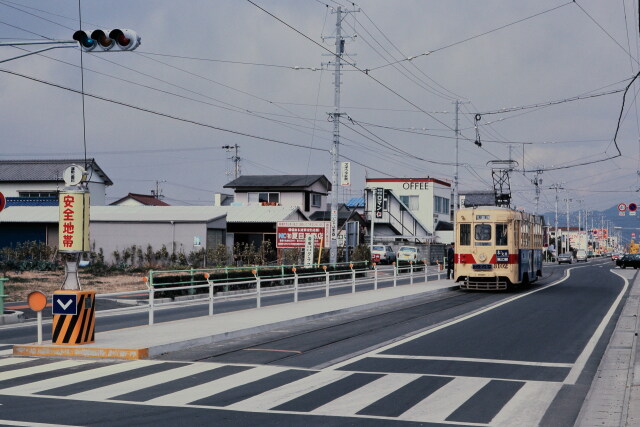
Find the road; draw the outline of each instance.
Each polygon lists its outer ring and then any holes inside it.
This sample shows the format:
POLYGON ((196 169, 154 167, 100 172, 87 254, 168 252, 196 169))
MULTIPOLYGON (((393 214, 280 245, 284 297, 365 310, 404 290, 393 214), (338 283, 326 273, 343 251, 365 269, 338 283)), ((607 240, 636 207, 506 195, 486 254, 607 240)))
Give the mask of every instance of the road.
POLYGON ((635 270, 610 270, 611 263, 600 261, 581 265, 547 267, 548 277, 537 285, 519 292, 495 293, 453 291, 363 312, 315 321, 305 325, 173 353, 151 361, 113 362, 17 358, 0 358, 0 424, 12 420, 28 423, 54 423, 66 425, 134 424, 175 425, 396 425, 573 425, 628 291, 627 283, 635 278, 635 270), (570 270, 570 276, 562 278, 564 271, 570 270))

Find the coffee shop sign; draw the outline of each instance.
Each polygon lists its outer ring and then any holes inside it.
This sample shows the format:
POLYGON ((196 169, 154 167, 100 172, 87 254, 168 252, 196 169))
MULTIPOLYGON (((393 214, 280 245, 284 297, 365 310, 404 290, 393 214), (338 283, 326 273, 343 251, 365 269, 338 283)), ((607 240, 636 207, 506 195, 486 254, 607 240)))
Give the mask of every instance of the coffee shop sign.
POLYGON ((431 183, 425 182, 404 182, 403 185, 403 189, 408 190, 428 190, 429 188, 429 184, 431 183))

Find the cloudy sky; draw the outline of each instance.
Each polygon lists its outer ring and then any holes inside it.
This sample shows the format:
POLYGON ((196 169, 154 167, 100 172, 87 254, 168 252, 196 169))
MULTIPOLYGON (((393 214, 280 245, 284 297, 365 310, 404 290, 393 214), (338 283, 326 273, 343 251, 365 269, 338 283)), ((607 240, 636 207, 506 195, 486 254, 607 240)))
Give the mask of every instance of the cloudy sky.
MULTIPOLYGON (((339 194, 341 199, 361 195, 365 177, 433 177, 453 182, 455 171, 455 99, 461 100, 459 154, 460 192, 492 188, 490 160, 517 159, 518 166, 511 179, 516 206, 529 210, 536 209, 534 177, 541 178, 539 212, 553 210, 558 183, 558 197, 590 209, 604 209, 620 202, 639 202, 640 120, 635 102, 640 82, 629 87, 618 134, 614 142, 624 91, 639 68, 637 1, 597 0, 562 1, 364 0, 355 4, 328 0, 189 0, 138 0, 101 2, 81 0, 82 28, 132 28, 142 36, 142 45, 134 52, 83 54, 84 84, 86 95, 86 149, 115 183, 107 192, 109 202, 132 192, 149 193, 158 180, 168 203, 179 205, 207 205, 231 178, 230 153, 220 147, 238 143, 242 174, 331 174, 330 150, 333 124, 327 119, 334 102, 333 72, 320 64, 330 61, 335 36, 337 7, 342 4, 352 10, 342 22, 347 62, 342 75, 341 155, 352 160, 353 187, 339 194), (474 144, 478 133, 482 146, 474 144)), ((75 158, 84 156, 80 55, 76 47, 50 51, 0 64, 0 107, 2 159, 75 158)), ((78 0, 0 0, 0 41, 58 39, 67 41, 79 26, 78 0)), ((16 56, 37 47, 0 47, 0 60, 16 56)))

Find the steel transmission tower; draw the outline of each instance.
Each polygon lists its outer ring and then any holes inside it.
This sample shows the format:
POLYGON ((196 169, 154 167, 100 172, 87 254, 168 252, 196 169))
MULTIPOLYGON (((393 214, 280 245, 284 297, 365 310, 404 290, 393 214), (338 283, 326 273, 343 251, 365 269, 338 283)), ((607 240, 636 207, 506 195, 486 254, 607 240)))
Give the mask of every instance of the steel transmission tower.
POLYGON ((342 28, 343 14, 355 12, 359 10, 343 10, 340 5, 331 13, 336 13, 336 25, 335 48, 334 60, 327 64, 332 65, 334 69, 334 113, 329 113, 333 120, 333 145, 331 151, 332 159, 331 222, 330 259, 330 263, 337 263, 337 258, 338 215, 338 206, 339 170, 339 122, 341 114, 340 109, 340 94, 342 58, 344 54, 345 39, 342 35, 342 28))

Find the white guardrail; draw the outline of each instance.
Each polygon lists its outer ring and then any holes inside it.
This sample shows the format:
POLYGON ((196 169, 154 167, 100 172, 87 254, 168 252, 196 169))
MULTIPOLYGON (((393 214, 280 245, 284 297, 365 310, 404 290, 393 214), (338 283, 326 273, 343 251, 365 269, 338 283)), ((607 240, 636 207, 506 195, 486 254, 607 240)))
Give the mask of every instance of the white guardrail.
MULTIPOLYGON (((437 275, 438 281, 444 273, 441 265, 429 266, 409 264, 405 266, 399 266, 395 264, 384 267, 379 267, 374 264, 372 269, 353 269, 334 272, 328 271, 323 265, 324 273, 305 275, 299 275, 297 269, 293 268, 293 276, 271 277, 264 278, 258 275, 256 270, 252 270, 254 278, 247 280, 222 282, 214 283, 210 278, 209 272, 204 274, 207 283, 178 286, 157 286, 149 285, 147 276, 143 278, 147 286, 147 290, 142 290, 103 294, 97 295, 99 299, 132 296, 139 296, 143 293, 148 294, 147 304, 108 310, 110 313, 144 309, 148 310, 148 324, 153 326, 155 310, 162 307, 207 302, 209 307, 208 316, 214 316, 214 301, 233 299, 243 299, 255 297, 257 309, 262 306, 262 298, 269 295, 276 294, 293 293, 293 302, 298 303, 300 293, 324 288, 326 297, 330 297, 330 289, 340 287, 351 286, 351 292, 356 293, 356 285, 373 284, 373 289, 377 291, 380 273, 390 276, 387 280, 393 280, 393 287, 398 286, 398 280, 409 278, 409 285, 413 284, 416 277, 423 276, 425 282, 429 281, 429 275, 437 275), (181 298, 170 301, 156 301, 156 294, 160 292, 194 290, 208 287, 208 295, 203 293, 202 297, 193 296, 188 299, 181 298), (249 285, 249 290, 231 294, 227 292, 215 296, 215 289, 239 285, 249 285), (293 285, 264 286, 270 282, 293 281, 293 285), (300 279, 321 279, 316 282, 300 284, 300 279), (364 272, 364 277, 356 277, 364 272), (348 278, 338 278, 344 275, 348 278)), ((137 302, 140 300, 131 300, 137 302)))

